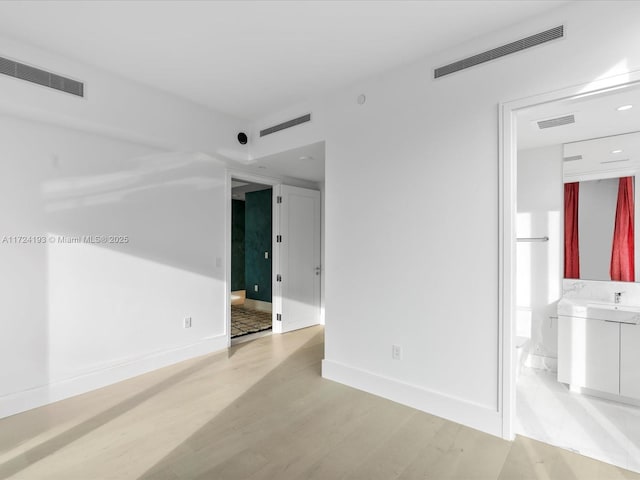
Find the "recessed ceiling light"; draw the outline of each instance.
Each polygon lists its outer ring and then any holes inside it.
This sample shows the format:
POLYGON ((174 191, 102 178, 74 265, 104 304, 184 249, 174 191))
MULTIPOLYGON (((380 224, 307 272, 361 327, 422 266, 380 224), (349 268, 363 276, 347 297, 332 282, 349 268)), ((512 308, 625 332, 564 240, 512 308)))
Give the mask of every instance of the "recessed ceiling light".
POLYGON ((301 156, 300 155, 299 160, 311 160, 314 158, 310 156, 301 156))
POLYGON ((632 106, 634 105, 629 104, 628 105, 624 105, 617 108, 618 111, 623 111, 628 110, 634 107, 632 106))
POLYGON ((614 154, 622 153, 624 151, 620 149, 615 149, 617 150, 612 150, 611 153, 614 154))

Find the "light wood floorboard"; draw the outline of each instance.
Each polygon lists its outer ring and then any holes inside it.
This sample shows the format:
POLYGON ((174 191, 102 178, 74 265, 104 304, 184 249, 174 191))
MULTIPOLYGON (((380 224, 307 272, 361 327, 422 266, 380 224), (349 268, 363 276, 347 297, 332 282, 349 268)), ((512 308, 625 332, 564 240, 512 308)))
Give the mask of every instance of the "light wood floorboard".
POLYGON ((322 378, 319 365, 323 356, 323 328, 314 327, 283 335, 273 335, 233 346, 229 351, 198 358, 41 408, 0 420, 0 479, 51 480, 138 479, 178 480, 187 479, 227 480, 312 479, 323 480, 522 479, 595 480, 640 479, 639 475, 523 437, 509 442, 322 378))

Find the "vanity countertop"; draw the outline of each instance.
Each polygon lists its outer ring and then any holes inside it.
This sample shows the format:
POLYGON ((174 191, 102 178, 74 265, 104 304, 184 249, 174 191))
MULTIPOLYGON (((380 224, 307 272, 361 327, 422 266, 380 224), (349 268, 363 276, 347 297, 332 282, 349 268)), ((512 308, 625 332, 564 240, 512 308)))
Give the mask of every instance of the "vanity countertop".
POLYGON ((640 306, 610 302, 595 299, 577 298, 563 298, 558 302, 557 311, 559 317, 573 317, 623 323, 634 324, 640 323, 640 306))

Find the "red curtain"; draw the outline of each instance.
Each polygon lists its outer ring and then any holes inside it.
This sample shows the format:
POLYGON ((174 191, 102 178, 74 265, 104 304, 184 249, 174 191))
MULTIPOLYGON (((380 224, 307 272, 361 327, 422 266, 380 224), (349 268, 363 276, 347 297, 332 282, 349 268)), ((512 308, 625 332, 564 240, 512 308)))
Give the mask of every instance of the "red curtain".
POLYGON ((578 182, 564 184, 564 278, 580 278, 579 250, 578 233, 578 208, 579 186, 578 182))
POLYGON ((635 282, 634 253, 634 206, 633 177, 621 177, 619 180, 619 186, 614 230, 610 274, 612 281, 626 281, 635 282))

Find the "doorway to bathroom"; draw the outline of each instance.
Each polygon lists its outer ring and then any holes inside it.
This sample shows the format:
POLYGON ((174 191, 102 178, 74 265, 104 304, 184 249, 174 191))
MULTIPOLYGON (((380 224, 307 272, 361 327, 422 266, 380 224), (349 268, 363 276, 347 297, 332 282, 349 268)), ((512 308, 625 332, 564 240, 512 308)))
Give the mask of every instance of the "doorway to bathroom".
POLYGON ((231 313, 230 338, 234 342, 251 339, 271 333, 272 325, 272 263, 273 187, 268 185, 232 178, 231 195, 231 279, 230 287, 231 313))
POLYGON ((521 435, 586 455, 640 473, 640 287, 627 276, 637 270, 635 263, 637 195, 634 179, 640 167, 640 87, 627 82, 602 90, 587 86, 505 106, 505 159, 511 159, 503 164, 505 208, 503 258, 505 294, 502 299, 506 322, 503 360, 507 366, 503 380, 506 436, 521 435), (614 250, 623 224, 627 230, 626 245, 634 245, 621 257, 614 250), (626 276, 620 276, 619 262, 625 263, 626 276))

